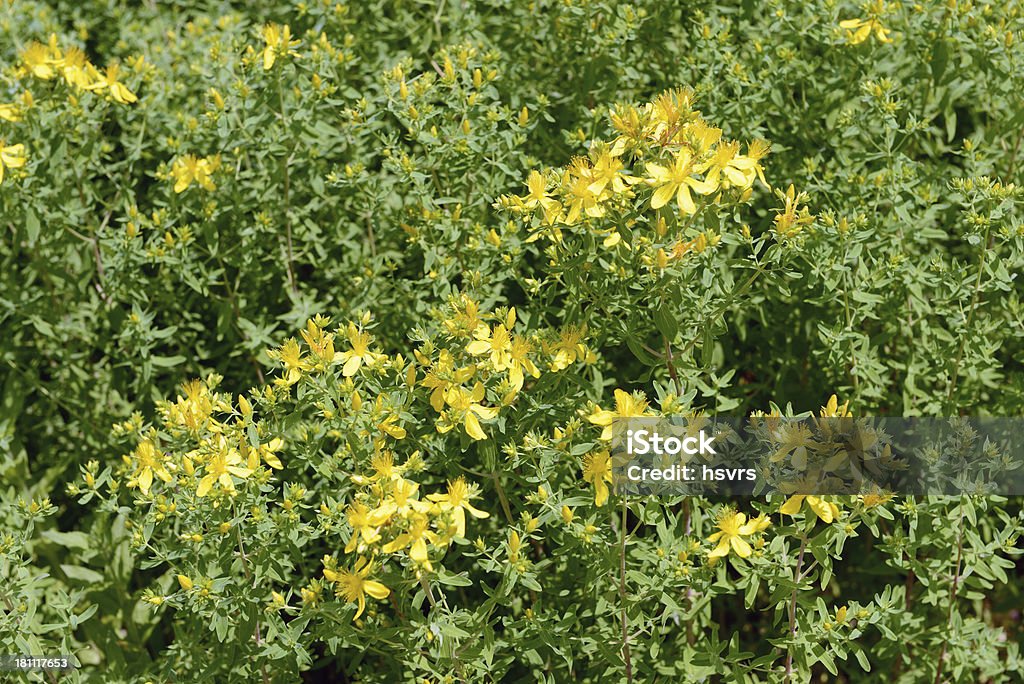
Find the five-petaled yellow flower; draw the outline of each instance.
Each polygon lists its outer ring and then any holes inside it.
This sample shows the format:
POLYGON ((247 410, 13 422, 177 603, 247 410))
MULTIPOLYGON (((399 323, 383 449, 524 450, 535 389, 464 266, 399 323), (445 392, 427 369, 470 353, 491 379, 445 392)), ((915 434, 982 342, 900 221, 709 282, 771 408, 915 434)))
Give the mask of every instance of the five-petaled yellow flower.
POLYGON ((612 472, 612 463, 610 454, 606 449, 585 455, 583 462, 583 479, 594 486, 595 494, 595 504, 599 507, 603 506, 609 496, 608 484, 613 483, 612 472))
POLYGON ((752 553, 752 548, 744 538, 766 529, 771 523, 762 516, 747 521, 746 514, 737 512, 730 508, 725 508, 720 512, 717 523, 718 531, 708 536, 708 542, 713 543, 717 542, 717 546, 708 554, 709 559, 714 559, 727 556, 732 551, 742 558, 748 558, 752 553))
POLYGON ((100 75, 91 85, 87 86, 88 89, 94 91, 101 91, 106 90, 114 101, 123 104, 132 104, 138 100, 137 96, 122 83, 118 81, 119 67, 116 63, 107 66, 104 74, 100 75))
POLYGON ((509 369, 511 365, 511 340, 510 329, 515 325, 516 313, 513 307, 507 315, 504 323, 496 325, 492 331, 486 324, 481 324, 474 333, 475 339, 467 345, 466 351, 474 356, 488 355, 494 370, 499 372, 509 369))
POLYGON ((601 441, 608 441, 612 439, 613 433, 612 421, 617 418, 639 417, 649 415, 647 400, 641 395, 630 394, 620 389, 615 389, 614 394, 616 407, 614 411, 603 410, 598 407, 592 414, 587 417, 588 421, 604 428, 600 437, 601 441))
POLYGON ((440 511, 451 511, 456 530, 456 536, 465 538, 465 512, 469 512, 474 518, 488 518, 489 514, 472 506, 470 501, 478 496, 477 487, 466 482, 465 478, 461 477, 448 483, 448 490, 446 494, 436 494, 428 495, 428 499, 436 504, 440 511))
POLYGON ((359 618, 365 610, 366 602, 364 598, 368 595, 378 600, 382 600, 390 596, 390 591, 384 584, 368 578, 372 568, 372 563, 361 557, 357 562, 354 571, 344 570, 336 571, 329 569, 324 569, 324 577, 335 585, 335 591, 343 597, 348 602, 357 603, 358 609, 353 617, 353 621, 359 618))
POLYGON ((368 368, 373 366, 380 360, 384 358, 383 354, 370 351, 369 347, 374 340, 368 332, 361 330, 353 323, 349 322, 345 333, 352 349, 336 353, 335 360, 344 363, 342 373, 344 377, 351 377, 355 375, 364 363, 368 368))
POLYGON ((206 467, 206 475, 200 480, 197 490, 197 496, 205 497, 216 483, 225 491, 232 494, 235 490, 232 475, 244 479, 252 473, 251 469, 244 467, 242 459, 238 451, 229 447, 222 436, 219 451, 212 455, 206 467))
POLYGON ((0 140, 0 183, 2 183, 5 175, 5 169, 10 168, 19 168, 25 165, 27 161, 27 157, 25 152, 25 148, 23 144, 19 144, 7 146, 3 140, 0 140))
POLYGON ((213 190, 217 189, 211 177, 220 167, 220 155, 200 158, 193 155, 185 155, 175 160, 172 166, 171 175, 175 182, 174 191, 180 193, 187 189, 193 182, 207 190, 213 190))
POLYGON ((165 482, 170 482, 172 478, 165 465, 164 456, 156 447, 152 440, 146 439, 139 443, 134 452, 136 467, 133 479, 143 493, 148 495, 154 475, 165 482))
POLYGON ((647 163, 644 168, 650 176, 649 183, 656 188, 651 199, 651 209, 658 209, 666 205, 675 197, 681 211, 687 214, 694 214, 697 209, 690 192, 691 189, 701 194, 709 194, 715 190, 716 186, 693 176, 698 170, 695 166, 695 159, 689 150, 683 148, 678 151, 672 164, 667 167, 652 163, 647 163))
MULTIPOLYGON (((478 419, 491 420, 497 417, 499 409, 482 405, 485 395, 484 384, 477 382, 473 389, 469 390, 462 386, 454 386, 447 389, 444 394, 445 403, 449 406, 456 422, 461 422, 467 434, 475 440, 483 440, 487 438, 478 419)), ((453 422, 438 423, 437 428, 439 432, 444 433, 451 429, 453 422)))

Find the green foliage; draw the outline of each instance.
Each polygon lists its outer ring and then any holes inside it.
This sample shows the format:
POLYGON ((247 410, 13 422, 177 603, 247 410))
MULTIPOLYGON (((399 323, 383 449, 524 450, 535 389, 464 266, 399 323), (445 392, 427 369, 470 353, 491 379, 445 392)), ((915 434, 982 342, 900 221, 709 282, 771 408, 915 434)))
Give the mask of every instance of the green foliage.
POLYGON ((73 655, 82 666, 61 681, 658 681, 1016 681, 1021 677, 1020 502, 1013 498, 627 499, 608 487, 605 429, 616 416, 709 413, 842 414, 836 394, 858 415, 1020 415, 1024 407, 1021 320, 1024 7, 1019 3, 671 2, 404 2, 142 3, 0 0, 0 337, 0 654, 73 655), (669 175, 691 153, 689 206, 669 175))

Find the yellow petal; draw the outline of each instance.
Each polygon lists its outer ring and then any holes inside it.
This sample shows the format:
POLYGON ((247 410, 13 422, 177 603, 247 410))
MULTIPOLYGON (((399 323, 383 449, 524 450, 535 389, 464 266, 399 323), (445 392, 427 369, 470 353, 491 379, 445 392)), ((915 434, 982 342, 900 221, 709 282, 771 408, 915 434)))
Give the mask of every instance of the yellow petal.
POLYGON ((708 557, 712 559, 726 556, 729 552, 730 544, 728 536, 722 536, 716 548, 709 553, 708 557))
POLYGON ((658 209, 666 205, 672 198, 672 197, 676 192, 677 187, 675 184, 669 183, 658 188, 654 193, 651 200, 651 209, 658 209))
POLYGON ((378 600, 382 600, 388 597, 391 591, 384 585, 376 581, 369 580, 364 582, 363 586, 365 593, 378 600))
POLYGON ((779 512, 786 515, 796 515, 800 510, 804 499, 804 495, 793 495, 780 507, 779 512))
POLYGON ((748 558, 752 552, 750 545, 743 539, 737 536, 733 536, 731 539, 731 544, 732 548, 740 558, 748 558))
POLYGON ((197 497, 203 497, 207 495, 211 489, 216 478, 214 475, 211 474, 206 476, 201 480, 197 489, 197 497))
POLYGON ((343 368, 343 377, 351 377, 356 374, 362 362, 360 357, 354 354, 349 357, 343 368))
POLYGON ((139 488, 144 494, 148 494, 152 483, 153 475, 151 468, 145 468, 139 476, 138 479, 138 484, 139 488))
POLYGON ((488 342, 483 340, 474 340, 467 345, 466 350, 469 353, 475 355, 480 355, 485 354, 490 350, 490 346, 488 342))
POLYGON ((478 420, 473 411, 467 411, 464 419, 464 423, 467 434, 475 440, 483 440, 487 438, 486 434, 484 433, 478 420))
POLYGON ((696 211, 696 206, 689 191, 688 185, 684 183, 679 186, 677 196, 678 204, 681 211, 692 216, 696 211))

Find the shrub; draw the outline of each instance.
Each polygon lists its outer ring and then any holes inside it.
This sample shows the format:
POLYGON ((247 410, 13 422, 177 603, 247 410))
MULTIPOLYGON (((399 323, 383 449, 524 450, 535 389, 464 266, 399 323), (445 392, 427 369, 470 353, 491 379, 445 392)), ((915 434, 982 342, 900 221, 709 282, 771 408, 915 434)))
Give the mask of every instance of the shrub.
POLYGON ((1021 4, 669 3, 272 3, 259 7, 10 0, 0 8, 0 205, 7 237, 2 244, 3 403, 0 412, 0 654, 72 655, 81 667, 60 678, 103 681, 869 681, 888 671, 899 681, 1011 682, 1020 677, 1019 499, 1005 496, 628 496, 614 486, 609 439, 613 420, 639 416, 1016 416, 1024 402, 1020 356, 1021 178, 1021 4))

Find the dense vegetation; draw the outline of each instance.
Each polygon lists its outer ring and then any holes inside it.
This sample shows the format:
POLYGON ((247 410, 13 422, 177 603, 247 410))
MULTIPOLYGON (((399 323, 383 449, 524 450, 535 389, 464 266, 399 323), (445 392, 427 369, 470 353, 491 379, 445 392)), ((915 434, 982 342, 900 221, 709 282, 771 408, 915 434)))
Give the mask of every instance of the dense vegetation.
POLYGON ((169 3, 0 1, 0 654, 74 655, 78 670, 26 675, 33 681, 164 682, 189 681, 787 681, 1016 682, 1021 676, 1020 501, 1013 497, 627 498, 613 488, 607 434, 615 418, 644 415, 1020 416, 1024 407, 1021 182, 1024 164, 1024 6, 1019 2, 655 2, 568 1, 169 3))

